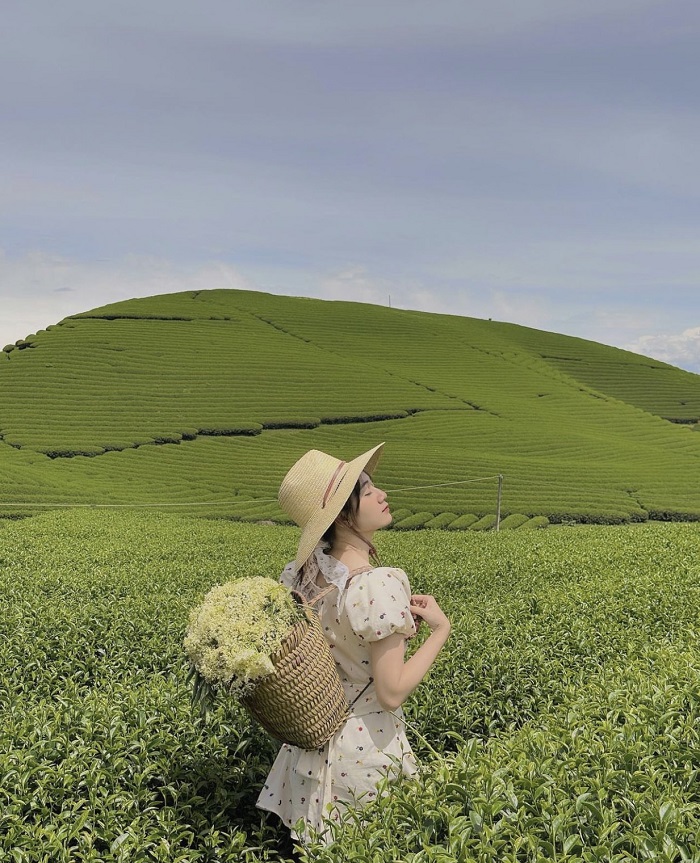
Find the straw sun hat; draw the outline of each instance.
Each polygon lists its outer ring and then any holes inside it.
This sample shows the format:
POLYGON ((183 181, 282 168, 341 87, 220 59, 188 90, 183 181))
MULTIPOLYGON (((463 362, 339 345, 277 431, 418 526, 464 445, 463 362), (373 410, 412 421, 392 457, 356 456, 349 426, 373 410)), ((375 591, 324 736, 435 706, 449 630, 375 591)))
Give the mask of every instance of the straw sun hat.
POLYGON ((348 463, 318 450, 311 450, 304 454, 290 469, 281 483, 278 498, 281 508, 303 529, 295 561, 297 571, 308 559, 324 534, 334 521, 349 498, 358 479, 363 471, 371 475, 379 460, 384 444, 381 443, 348 463))

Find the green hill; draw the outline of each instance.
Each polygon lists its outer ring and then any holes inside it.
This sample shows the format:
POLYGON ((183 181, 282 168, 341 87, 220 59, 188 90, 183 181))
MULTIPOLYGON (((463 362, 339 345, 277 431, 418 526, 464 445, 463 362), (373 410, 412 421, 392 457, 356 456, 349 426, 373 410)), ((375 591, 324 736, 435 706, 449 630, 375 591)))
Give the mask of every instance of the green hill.
POLYGON ((654 519, 700 519, 700 492, 694 479, 700 466, 700 377, 654 360, 592 342, 503 323, 343 302, 331 302, 230 290, 215 290, 164 295, 114 304, 73 316, 4 350, 0 362, 0 515, 23 515, 50 504, 163 505, 208 516, 282 519, 274 497, 280 480, 295 458, 313 446, 348 458, 384 439, 388 445, 376 480, 389 490, 398 525, 491 526, 496 504, 496 475, 504 475, 502 514, 514 525, 542 515, 553 521, 615 522, 654 519))

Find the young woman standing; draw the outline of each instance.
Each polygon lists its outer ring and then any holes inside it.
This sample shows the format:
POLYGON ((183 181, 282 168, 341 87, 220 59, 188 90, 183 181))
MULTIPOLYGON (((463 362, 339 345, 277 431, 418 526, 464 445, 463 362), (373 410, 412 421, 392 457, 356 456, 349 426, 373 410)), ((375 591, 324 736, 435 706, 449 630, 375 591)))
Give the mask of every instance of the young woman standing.
POLYGON ((283 570, 281 581, 310 601, 316 600, 322 628, 334 656, 351 710, 350 716, 324 746, 314 751, 283 744, 257 801, 258 807, 277 813, 296 839, 307 841, 311 829, 323 836, 325 819, 337 820, 343 807, 361 805, 376 798, 378 781, 387 776, 412 775, 418 769, 405 733, 401 705, 423 679, 449 636, 450 622, 431 595, 412 595, 405 571, 379 564, 373 542, 374 533, 392 522, 386 494, 373 484, 372 476, 384 445, 380 444, 348 463, 316 450, 309 451, 292 466, 280 486, 279 504, 303 530, 295 559, 283 570), (405 660, 406 641, 423 621, 431 633, 409 659, 405 660), (301 818, 305 824, 300 834, 295 826, 301 818))

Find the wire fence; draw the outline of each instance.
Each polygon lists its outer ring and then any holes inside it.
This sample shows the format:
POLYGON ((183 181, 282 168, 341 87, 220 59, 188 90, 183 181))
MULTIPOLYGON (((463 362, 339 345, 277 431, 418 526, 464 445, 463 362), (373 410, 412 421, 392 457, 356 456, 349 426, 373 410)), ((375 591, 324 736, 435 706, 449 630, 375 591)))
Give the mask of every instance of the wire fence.
MULTIPOLYGON (((7 502, 0 501, 0 507, 5 508, 87 508, 112 509, 216 506, 229 506, 239 504, 265 504, 278 503, 277 498, 268 499, 248 498, 237 497, 229 500, 172 502, 174 501, 117 503, 89 502, 7 502)), ((430 484, 395 488, 386 490, 387 494, 436 488, 489 481, 496 479, 502 482, 503 474, 492 476, 430 484)))

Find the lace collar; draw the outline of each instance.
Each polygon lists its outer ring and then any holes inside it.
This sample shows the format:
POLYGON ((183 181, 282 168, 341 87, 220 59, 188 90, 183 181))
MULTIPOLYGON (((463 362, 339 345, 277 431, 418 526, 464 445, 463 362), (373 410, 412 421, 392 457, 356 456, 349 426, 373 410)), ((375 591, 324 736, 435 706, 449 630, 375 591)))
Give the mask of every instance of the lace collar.
POLYGON ((350 577, 350 571, 346 565, 329 555, 320 543, 314 550, 312 557, 316 567, 308 567, 314 572, 313 581, 313 590, 309 591, 311 584, 297 584, 295 561, 290 562, 284 569, 280 580, 290 588, 299 589, 308 600, 313 598, 309 593, 317 594, 325 588, 319 589, 315 584, 315 570, 320 571, 327 582, 335 586, 338 591, 337 606, 339 612, 343 610, 347 584, 350 577))

